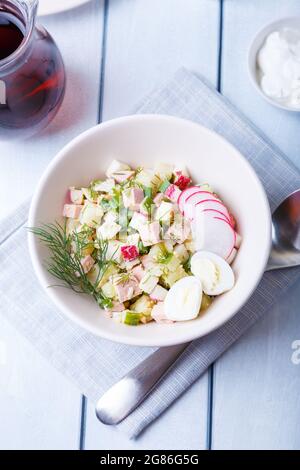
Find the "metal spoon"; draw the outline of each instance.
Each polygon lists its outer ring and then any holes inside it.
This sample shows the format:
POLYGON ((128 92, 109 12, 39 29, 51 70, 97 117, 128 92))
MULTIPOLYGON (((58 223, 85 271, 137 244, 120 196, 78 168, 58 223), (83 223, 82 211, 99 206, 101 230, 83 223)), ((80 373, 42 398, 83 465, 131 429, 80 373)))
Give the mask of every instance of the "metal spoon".
MULTIPOLYGON (((117 424, 127 417, 148 395, 174 364, 179 357, 190 343, 185 343, 178 345, 172 346, 159 349, 143 361, 109 389, 99 400, 96 407, 96 414, 98 418, 102 423, 112 425, 117 424)), ((291 267, 300 265, 300 189, 287 197, 278 207, 274 212, 272 218, 272 249, 266 271, 283 268, 291 267)))

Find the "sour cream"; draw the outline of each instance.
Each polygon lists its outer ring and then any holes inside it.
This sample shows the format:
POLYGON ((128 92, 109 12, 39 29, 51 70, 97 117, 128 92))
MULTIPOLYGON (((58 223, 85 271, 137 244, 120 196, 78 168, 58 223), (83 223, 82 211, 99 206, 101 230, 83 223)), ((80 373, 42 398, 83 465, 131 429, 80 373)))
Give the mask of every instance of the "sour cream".
POLYGON ((261 89, 266 95, 282 104, 300 109, 300 30, 288 28, 284 28, 278 31, 275 31, 268 35, 263 45, 259 51, 257 58, 258 78, 261 89))

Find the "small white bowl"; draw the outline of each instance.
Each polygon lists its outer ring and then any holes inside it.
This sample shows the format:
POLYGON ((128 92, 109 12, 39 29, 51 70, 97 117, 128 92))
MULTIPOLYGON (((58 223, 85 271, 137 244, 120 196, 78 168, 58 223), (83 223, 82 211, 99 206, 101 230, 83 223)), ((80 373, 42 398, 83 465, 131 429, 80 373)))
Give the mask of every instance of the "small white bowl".
POLYGON ((252 83, 261 96, 269 103, 278 108, 289 111, 296 112, 300 112, 300 109, 298 108, 286 105, 266 95, 262 90, 259 84, 258 78, 257 55, 263 44, 267 36, 271 33, 279 30, 283 28, 288 27, 295 28, 300 30, 300 17, 290 17, 286 18, 280 19, 268 24, 261 29, 255 36, 253 40, 249 49, 248 56, 248 69, 251 80, 252 83))
POLYGON ((245 303, 256 287, 263 273, 269 256, 271 239, 271 222, 269 206, 265 192, 252 167, 236 149, 221 137, 213 132, 192 122, 168 116, 156 115, 137 115, 117 119, 101 124, 80 135, 70 143, 55 157, 46 170, 40 181, 32 201, 28 223, 31 227, 61 219, 62 209, 67 187, 73 186, 85 186, 93 179, 105 176, 104 172, 114 157, 136 167, 140 166, 153 167, 157 161, 169 162, 179 165, 186 165, 195 183, 208 182, 222 197, 236 218, 243 241, 233 266, 236 276, 236 284, 231 291, 215 299, 205 314, 195 320, 167 325, 161 325, 154 322, 136 327, 115 323, 112 319, 107 319, 93 300, 87 296, 78 294, 68 289, 48 286, 58 283, 49 274, 43 265, 49 254, 47 249, 29 232, 29 246, 33 265, 40 283, 59 309, 68 317, 84 328, 101 337, 118 342, 142 346, 166 346, 186 342, 207 334, 228 321, 245 303))

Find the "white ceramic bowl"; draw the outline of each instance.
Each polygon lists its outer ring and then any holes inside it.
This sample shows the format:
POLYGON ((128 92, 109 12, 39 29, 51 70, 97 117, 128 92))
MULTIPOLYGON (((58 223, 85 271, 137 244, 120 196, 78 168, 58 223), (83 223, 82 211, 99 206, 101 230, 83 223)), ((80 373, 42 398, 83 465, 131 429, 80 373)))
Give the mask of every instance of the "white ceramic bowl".
POLYGON ((267 36, 272 32, 277 31, 283 28, 288 27, 295 28, 300 30, 300 17, 288 17, 273 22, 268 24, 261 29, 255 36, 250 46, 248 54, 248 69, 251 81, 255 88, 264 99, 269 103, 278 108, 289 111, 296 112, 300 112, 300 109, 290 106, 284 104, 266 95, 262 90, 259 84, 258 74, 257 59, 257 55, 263 44, 267 36))
POLYGON ((33 265, 39 281, 55 304, 66 316, 94 334, 107 339, 134 345, 147 346, 166 346, 189 341, 207 334, 229 320, 244 304, 256 287, 263 273, 270 252, 271 228, 270 210, 265 192, 253 169, 239 152, 225 140, 210 130, 188 121, 168 116, 154 115, 136 115, 113 120, 95 127, 82 134, 66 146, 53 160, 46 170, 39 183, 32 202, 29 218, 29 227, 60 220, 67 187, 72 186, 85 186, 93 179, 101 177, 113 158, 117 158, 135 167, 140 166, 152 167, 158 161, 186 164, 195 182, 209 182, 222 197, 238 221, 239 230, 243 238, 243 242, 233 266, 236 276, 236 284, 231 291, 215 299, 206 314, 193 321, 176 323, 171 325, 160 325, 154 322, 136 327, 119 324, 105 317, 91 298, 60 287, 46 288, 55 281, 44 268, 44 262, 49 254, 33 234, 29 234, 29 246, 33 265))

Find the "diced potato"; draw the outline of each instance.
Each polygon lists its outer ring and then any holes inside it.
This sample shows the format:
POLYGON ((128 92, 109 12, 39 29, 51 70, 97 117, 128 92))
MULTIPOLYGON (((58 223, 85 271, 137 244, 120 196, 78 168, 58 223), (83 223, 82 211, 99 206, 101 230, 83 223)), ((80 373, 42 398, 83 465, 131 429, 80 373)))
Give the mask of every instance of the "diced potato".
POLYGON ((123 243, 118 240, 109 240, 107 244, 106 259, 114 261, 119 264, 122 262, 121 246, 123 246, 123 243))
POLYGON ((99 206, 93 203, 87 202, 82 210, 80 217, 80 220, 81 224, 85 224, 89 226, 90 227, 95 227, 100 224, 104 213, 102 208, 99 206))
POLYGON ((106 270, 103 274, 98 286, 101 287, 110 279, 110 277, 118 273, 119 271, 119 269, 113 264, 112 264, 108 266, 106 270))
POLYGON ((162 201, 155 213, 155 220, 157 220, 163 223, 167 223, 170 226, 174 219, 174 205, 170 202, 168 202, 162 201))
POLYGON ((144 294, 136 300, 131 306, 131 310, 132 310, 139 313, 143 313, 147 315, 150 315, 154 303, 147 294, 144 294))
POLYGON ((107 223, 116 222, 117 224, 119 216, 118 212, 111 210, 105 214, 103 218, 103 222, 107 223))
POLYGON ((212 302, 212 298, 211 297, 207 295, 203 292, 202 297, 202 299, 200 311, 204 311, 205 310, 210 306, 212 302))
POLYGON ((109 281, 102 285, 102 291, 105 296, 111 299, 113 299, 116 295, 115 289, 114 286, 111 281, 109 281))
POLYGON ((132 234, 127 236, 127 244, 130 245, 135 245, 137 246, 140 240, 140 236, 139 233, 134 233, 132 234))
POLYGON ((158 264, 153 264, 153 265, 149 267, 146 271, 150 276, 155 276, 160 277, 164 271, 165 268, 164 265, 158 264))
MULTIPOLYGON (((95 264, 89 272, 88 271, 87 277, 89 280, 93 285, 96 284, 96 283, 99 278, 99 268, 98 264, 95 264)), ((97 289, 98 290, 100 288, 98 284, 97 289)))
POLYGON ((166 251, 166 248, 164 242, 163 242, 156 244, 151 247, 149 252, 149 256, 155 261, 161 256, 162 252, 166 251))
POLYGON ((189 239, 184 242, 184 244, 185 246, 188 251, 188 252, 193 253, 195 252, 195 244, 193 240, 191 239, 189 239))
POLYGON ((147 217, 142 214, 141 214, 138 212, 134 212, 131 220, 128 226, 136 230, 139 230, 141 226, 145 225, 147 222, 147 217))
POLYGON ((174 165, 172 164, 160 162, 156 164, 154 168, 156 175, 157 173, 162 180, 166 179, 169 180, 170 180, 172 176, 172 174, 174 170, 174 165))
POLYGON ((152 275, 151 275, 147 272, 146 272, 139 284, 140 289, 145 292, 150 294, 153 290, 157 284, 159 280, 159 277, 152 275))
POLYGON ((117 234, 120 231, 121 227, 120 225, 114 222, 106 222, 97 228, 97 235, 100 239, 107 240, 114 239, 117 234))
POLYGON ((175 242, 171 240, 164 240, 164 243, 167 251, 169 252, 173 252, 173 248, 175 244, 175 242))
POLYGON ((106 270, 102 276, 102 278, 100 278, 99 273, 99 268, 98 264, 95 264, 92 269, 91 269, 87 275, 88 278, 92 284, 95 284, 98 280, 97 290, 99 290, 102 286, 106 284, 111 276, 118 273, 118 268, 114 265, 110 265, 106 270))
POLYGON ((123 171, 130 170, 130 166, 122 162, 117 160, 113 160, 109 166, 106 172, 106 176, 109 178, 113 177, 114 174, 118 172, 123 171))
POLYGON ((83 194, 88 201, 93 203, 96 202, 97 198, 97 193, 90 188, 83 188, 81 189, 83 194))
POLYGON ((115 183, 114 179, 110 178, 109 178, 104 181, 99 181, 101 180, 95 181, 93 182, 92 187, 95 191, 100 192, 107 192, 107 193, 111 192, 114 187, 115 187, 115 183))
POLYGON ((180 265, 178 269, 177 270, 173 272, 169 271, 164 272, 160 279, 163 286, 167 288, 171 288, 174 283, 178 280, 182 278, 187 276, 187 274, 181 265, 180 265))
POLYGON ((150 169, 144 169, 138 173, 136 177, 136 182, 146 187, 151 187, 153 191, 152 197, 156 194, 156 193, 162 181, 158 174, 156 174, 154 170, 150 169))
POLYGON ((165 266, 169 271, 174 272, 180 267, 180 260, 177 256, 173 255, 172 255, 170 259, 166 264, 165 266))
POLYGON ((159 302, 163 302, 164 301, 166 297, 168 292, 167 289, 166 289, 158 284, 151 293, 150 296, 150 298, 154 300, 159 302))
POLYGON ((185 263, 188 259, 189 258, 189 254, 184 244, 179 244, 174 247, 174 253, 179 259, 181 263, 185 263))
POLYGON ((82 190, 79 190, 74 187, 70 187, 69 190, 70 198, 73 204, 75 204, 82 205, 84 200, 84 195, 82 190))
POLYGON ((66 235, 68 236, 74 232, 74 231, 80 227, 80 222, 78 219, 74 219, 68 218, 66 220, 66 235))

